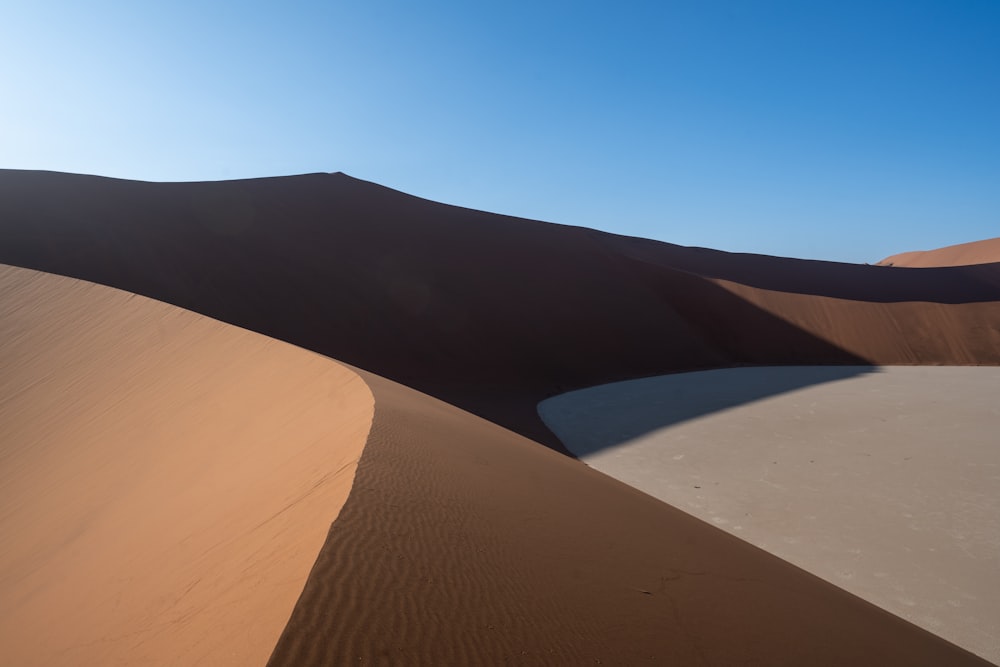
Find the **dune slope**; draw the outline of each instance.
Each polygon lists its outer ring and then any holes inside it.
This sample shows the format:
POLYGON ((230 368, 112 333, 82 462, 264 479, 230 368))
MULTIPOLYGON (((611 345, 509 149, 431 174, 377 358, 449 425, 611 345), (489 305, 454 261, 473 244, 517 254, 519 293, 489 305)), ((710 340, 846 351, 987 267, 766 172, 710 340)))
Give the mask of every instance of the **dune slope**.
POLYGON ((760 547, 989 660, 1000 661, 1000 500, 997 491, 1000 450, 996 445, 1000 367, 879 367, 808 367, 766 367, 721 369, 633 380, 576 391, 544 401, 538 410, 568 448, 586 464, 760 547))
POLYGON ((710 317, 700 329, 702 337, 725 349, 730 360, 754 364, 844 364, 851 358, 879 364, 963 365, 1000 363, 1000 265, 897 273, 876 267, 727 253, 711 250, 680 247, 648 240, 598 234, 601 242, 616 250, 650 288, 672 299, 688 322, 710 317), (680 271, 694 273, 730 297, 727 307, 706 307, 705 299, 665 281, 665 276, 680 271), (757 325, 764 316, 781 322, 785 329, 757 325))
POLYGON ((271 661, 271 665, 388 664, 823 665, 985 665, 975 657, 768 554, 629 487, 473 415, 389 381, 362 372, 377 401, 372 434, 359 466, 354 489, 331 532, 271 661))
POLYGON ((979 264, 1000 263, 1000 237, 978 241, 954 245, 926 251, 910 251, 888 257, 878 262, 879 265, 888 266, 917 268, 934 267, 975 265, 979 264))
MULTIPOLYGON (((86 409, 75 438, 54 437, 57 464, 31 456, 7 475, 30 480, 33 492, 4 481, 3 491, 36 504, 3 517, 9 534, 32 535, 33 526, 54 526, 55 541, 19 540, 9 579, 12 638, 38 623, 45 600, 85 600, 81 619, 58 616, 75 662, 114 663, 106 643, 83 644, 81 636, 109 637, 139 663, 167 654, 177 665, 198 661, 200 655, 168 653, 222 648, 205 660, 255 661, 231 652, 273 636, 237 623, 245 591, 243 562, 284 563, 283 549, 333 524, 273 655, 272 664, 408 663, 661 664, 979 664, 971 655, 747 544, 522 437, 558 446, 534 410, 538 400, 574 388, 675 371, 746 364, 999 363, 1000 267, 985 266, 915 272, 704 251, 491 214, 430 202, 337 173, 215 183, 146 183, 54 173, 0 171, 0 261, 99 282, 142 294, 325 354, 361 369, 375 399, 351 371, 245 332, 248 359, 240 342, 213 343, 193 362, 185 354, 215 336, 186 326, 176 331, 140 314, 144 336, 108 338, 101 326, 138 299, 84 311, 96 333, 80 337, 44 324, 4 340, 44 350, 96 345, 24 373, 20 383, 71 374, 62 387, 80 389, 86 409), (341 483, 352 464, 338 438, 362 442, 372 426, 349 499, 318 492, 341 483), (127 613, 136 633, 109 632, 138 582, 149 584, 153 608, 127 613), (313 381, 281 380, 294 362, 276 363, 255 344, 319 366, 299 371, 313 381), (281 469, 292 426, 317 433, 299 442, 308 452, 281 469), (107 462, 96 478, 70 474, 79 446, 87 461, 107 462), (107 601, 130 568, 150 565, 164 581, 137 573, 123 596, 107 601), (214 623, 209 601, 230 603, 212 639, 197 634, 214 623), (121 367, 93 388, 74 379, 121 367), (253 541, 285 521, 289 535, 253 541), (36 561, 58 574, 31 579, 36 561), (261 493, 259 479, 293 487, 261 493), (218 503, 218 479, 235 485, 218 503), (222 382, 217 394, 182 397, 222 382), (107 551, 130 555, 127 564, 104 558, 107 551), (168 484, 195 470, 178 492, 168 484), (82 514, 63 500, 80 496, 82 514), (231 430, 250 414, 254 427, 231 430), (172 443, 139 450, 128 443, 172 443), (157 340, 168 352, 144 353, 157 340), (277 432, 260 422, 273 413, 277 432), (313 458, 327 445, 339 454, 313 458), (259 497, 283 502, 258 508, 259 497), (59 589, 47 582, 79 581, 59 589)), ((16 429, 46 428, 53 400, 25 397, 30 408, 16 429)), ((42 354, 30 347, 9 356, 18 363, 42 354)), ((278 618, 282 605, 272 601, 260 618, 278 618)), ((21 312, 40 302, 27 286, 21 312)), ((302 585, 291 577, 279 586, 283 595, 302 585)), ((194 319, 214 332, 219 323, 194 319)))
POLYGON ((338 173, 212 183, 145 183, 56 173, 0 171, 0 261, 88 279, 143 294, 305 347, 416 388, 549 445, 560 446, 538 418, 534 406, 542 399, 574 388, 670 372, 745 364, 1000 363, 1000 348, 992 343, 1000 326, 1000 266, 901 272, 872 267, 735 254, 681 247, 487 213, 427 201, 338 173))
POLYGON ((263 665, 288 618, 328 529, 348 495, 373 414, 373 399, 364 382, 352 371, 318 355, 161 303, 110 288, 18 268, 0 267, 0 533, 0 663, 14 665, 263 665))

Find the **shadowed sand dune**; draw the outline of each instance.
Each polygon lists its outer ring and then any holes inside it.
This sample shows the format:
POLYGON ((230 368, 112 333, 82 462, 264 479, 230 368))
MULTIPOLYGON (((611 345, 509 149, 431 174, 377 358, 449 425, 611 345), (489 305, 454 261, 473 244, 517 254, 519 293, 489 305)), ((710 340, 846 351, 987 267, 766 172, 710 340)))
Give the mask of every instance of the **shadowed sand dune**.
POLYGON ((598 242, 631 259, 651 265, 685 271, 721 282, 737 283, 764 290, 847 300, 893 304, 901 302, 924 301, 945 304, 995 302, 1000 285, 1000 266, 941 268, 933 272, 910 274, 886 271, 885 267, 727 252, 703 248, 687 247, 641 238, 626 237, 595 231, 591 233, 598 242))
POLYGON ((416 388, 555 448, 560 445, 537 417, 536 402, 571 389, 642 376, 744 364, 999 363, 1000 266, 936 269, 914 274, 873 267, 706 251, 487 213, 431 202, 338 173, 212 183, 148 183, 55 173, 0 171, 0 261, 83 278, 137 292, 305 347, 416 388))
POLYGON ((587 464, 764 549, 988 659, 1000 661, 1000 523, 1000 453, 996 436, 1000 418, 1000 367, 901 367, 848 369, 841 367, 763 367, 713 370, 626 381, 572 392, 541 402, 539 411, 569 449, 587 464))
POLYGON ((0 637, 0 663, 7 665, 263 665, 291 612, 326 533, 348 495, 373 414, 373 399, 363 380, 347 368, 312 353, 168 305, 106 287, 23 269, 0 266, 0 637))
POLYGON ((1000 237, 985 240, 954 245, 927 251, 914 251, 902 253, 888 257, 877 263, 886 266, 922 268, 931 267, 962 266, 995 263, 1000 263, 1000 237))
POLYGON ((473 415, 389 381, 363 373, 377 401, 372 434, 359 465, 354 488, 330 534, 270 665, 390 664, 719 665, 960 665, 985 663, 930 634, 725 533, 610 478, 473 415))

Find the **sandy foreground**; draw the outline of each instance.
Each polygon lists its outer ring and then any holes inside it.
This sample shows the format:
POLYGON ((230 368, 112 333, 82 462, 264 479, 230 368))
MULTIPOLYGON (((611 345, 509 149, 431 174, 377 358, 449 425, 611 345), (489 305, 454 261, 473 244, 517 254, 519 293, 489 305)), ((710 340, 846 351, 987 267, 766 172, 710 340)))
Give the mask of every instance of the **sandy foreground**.
POLYGON ((788 665, 954 666, 986 663, 947 642, 745 542, 584 465, 457 408, 390 381, 362 372, 377 401, 372 433, 361 460, 351 495, 332 529, 272 658, 270 665, 406 664, 411 665, 788 665))
POLYGON ((810 368, 810 367, 728 369, 671 375, 611 384, 564 394, 540 403, 539 412, 564 443, 588 465, 760 547, 993 662, 1000 662, 1000 419, 1000 369, 975 367, 810 368))
POLYGON ((0 267, 0 537, 0 663, 7 665, 249 665, 265 663, 292 610, 329 527, 347 497, 373 416, 373 399, 364 382, 346 367, 301 349, 158 302, 106 287, 18 268, 0 267))
POLYGON ((0 532, 0 645, 5 665, 196 665, 467 664, 950 665, 980 664, 972 655, 710 525, 506 429, 391 381, 179 309, 105 287, 8 266, 0 272, 0 362, 2 366, 0 532))

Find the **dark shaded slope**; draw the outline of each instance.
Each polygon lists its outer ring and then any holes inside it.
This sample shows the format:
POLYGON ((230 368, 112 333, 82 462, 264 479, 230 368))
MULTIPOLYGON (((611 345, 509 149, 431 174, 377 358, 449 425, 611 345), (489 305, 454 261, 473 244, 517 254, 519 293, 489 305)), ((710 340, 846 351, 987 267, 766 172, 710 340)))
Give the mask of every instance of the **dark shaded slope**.
POLYGON ((744 253, 733 253, 703 248, 687 247, 646 239, 616 235, 594 231, 594 238, 603 245, 632 259, 658 266, 691 272, 708 278, 724 280, 766 290, 876 303, 890 303, 918 301, 952 304, 995 302, 1000 294, 1000 265, 943 267, 931 272, 886 271, 887 267, 779 257, 744 253))
POLYGON ((962 268, 974 270, 900 270, 889 272, 871 267, 727 253, 594 233, 613 252, 624 249, 619 257, 649 289, 669 300, 673 307, 725 356, 739 363, 764 365, 783 364, 844 364, 851 357, 881 364, 1000 364, 1000 288, 990 287, 1000 275, 1000 264, 962 268), (707 276, 738 275, 743 282, 716 278, 706 278, 672 268, 672 264, 700 270, 707 276), (828 286, 817 295, 806 292, 799 281, 828 286), (868 290, 871 299, 853 299, 836 296, 868 290), (712 308, 706 308, 705 293, 711 294, 712 308), (773 290, 753 285, 773 285, 773 290), (904 294, 909 300, 894 300, 904 294))
MULTIPOLYGON (((772 314, 709 279, 734 275, 751 285, 776 285, 792 292, 804 284, 831 291, 841 282, 853 284, 850 293, 879 303, 901 298, 947 302, 995 299, 1000 293, 985 280, 955 273, 944 288, 932 281, 878 283, 887 269, 758 257, 747 268, 739 257, 600 234, 590 230, 529 221, 430 202, 337 173, 214 183, 145 183, 56 173, 0 171, 0 261, 92 280, 143 294, 312 349, 406 384, 549 444, 555 441, 535 415, 536 401, 564 390, 634 377, 743 363, 864 363, 885 361, 862 346, 847 353, 832 341, 837 330, 858 328, 849 320, 805 333, 779 309, 772 314), (853 278, 859 269, 870 270, 867 287, 853 278)), ((856 336, 881 340, 901 335, 902 345, 927 344, 927 361, 938 363, 969 362, 960 330, 957 351, 934 348, 934 327, 899 330, 877 319, 866 320, 856 336)), ((997 362, 999 352, 979 362, 997 362)))

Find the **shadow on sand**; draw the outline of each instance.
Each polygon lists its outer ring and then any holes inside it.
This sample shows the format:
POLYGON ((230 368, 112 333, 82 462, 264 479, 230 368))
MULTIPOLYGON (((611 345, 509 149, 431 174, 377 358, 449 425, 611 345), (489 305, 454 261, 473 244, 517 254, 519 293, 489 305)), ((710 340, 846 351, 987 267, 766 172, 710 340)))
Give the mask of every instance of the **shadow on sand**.
POLYGON ((746 404, 816 385, 844 380, 879 371, 873 366, 775 366, 777 367, 733 368, 673 374, 607 384, 570 392, 542 401, 537 408, 542 420, 563 441, 576 457, 582 458, 667 427, 746 404))
POLYGON ((708 278, 725 280, 765 290, 878 303, 895 303, 911 301, 923 301, 945 304, 983 303, 995 301, 1000 287, 1000 263, 919 269, 810 260, 743 253, 732 253, 705 248, 685 247, 654 240, 623 236, 596 231, 591 234, 598 242, 634 260, 699 274, 708 278))

